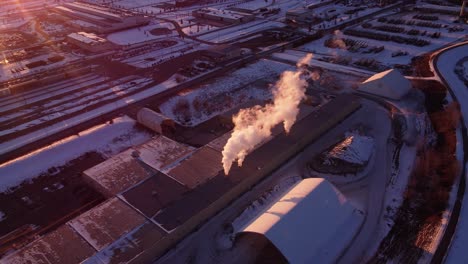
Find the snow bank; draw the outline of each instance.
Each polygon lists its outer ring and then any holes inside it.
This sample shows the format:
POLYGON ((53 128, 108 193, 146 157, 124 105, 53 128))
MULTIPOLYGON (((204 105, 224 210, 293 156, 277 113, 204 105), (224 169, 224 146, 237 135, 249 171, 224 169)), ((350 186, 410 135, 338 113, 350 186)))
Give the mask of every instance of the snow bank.
POLYGON ((137 123, 132 119, 125 116, 114 119, 112 124, 104 124, 96 126, 88 130, 81 132, 77 135, 71 136, 41 149, 35 151, 27 155, 0 165, 0 192, 8 191, 8 189, 18 185, 22 182, 38 176, 52 167, 61 166, 87 152, 94 151, 100 152, 105 156, 109 156, 114 155, 125 149, 134 145, 140 144, 150 139, 151 135, 145 132, 137 131, 133 126, 137 123))

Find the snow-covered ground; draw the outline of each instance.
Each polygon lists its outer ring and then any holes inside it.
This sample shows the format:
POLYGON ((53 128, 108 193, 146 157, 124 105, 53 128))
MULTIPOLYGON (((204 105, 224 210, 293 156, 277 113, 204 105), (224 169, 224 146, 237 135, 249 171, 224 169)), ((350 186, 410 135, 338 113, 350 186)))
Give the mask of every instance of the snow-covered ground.
POLYGON ((220 30, 200 36, 199 39, 216 43, 221 43, 230 41, 246 35, 265 30, 275 28, 280 28, 285 26, 285 24, 278 22, 262 20, 260 21, 253 21, 224 29, 220 30))
POLYGON ((18 185, 22 182, 38 176, 52 167, 61 166, 87 152, 95 151, 100 153, 107 157, 114 155, 128 148, 142 143, 150 139, 152 135, 146 132, 143 132, 135 128, 136 121, 125 116, 114 119, 112 123, 107 123, 96 126, 64 139, 16 159, 0 165, 0 174, 2 177, 0 187, 0 192, 7 191, 8 189, 18 185))
POLYGON ((4 129, 0 132, 0 136, 11 134, 33 127, 52 120, 61 120, 64 115, 72 114, 98 103, 122 96, 140 88, 150 83, 150 79, 138 79, 126 77, 112 82, 90 87, 79 92, 74 92, 55 100, 42 103, 40 108, 36 106, 19 110, 15 112, 3 115, 0 119, 0 124, 4 129), (18 118, 25 120, 20 125, 16 122, 18 118))
MULTIPOLYGON (((309 61, 308 65, 316 67, 324 68, 332 71, 364 77, 368 77, 376 73, 375 72, 343 65, 335 64, 317 60, 318 59, 313 59, 316 57, 316 53, 312 49, 312 54, 315 54, 312 60, 309 61)), ((307 54, 308 52, 300 50, 286 50, 285 52, 279 53, 275 53, 271 56, 276 59, 287 61, 294 63, 307 54)))
POLYGON ((192 41, 187 39, 183 40, 169 37, 164 40, 166 41, 173 41, 178 43, 174 45, 167 47, 162 47, 154 49, 148 49, 145 53, 138 55, 129 57, 124 59, 123 62, 136 67, 141 68, 146 68, 151 67, 154 63, 161 62, 165 61, 169 59, 178 57, 186 53, 201 49, 208 45, 201 45, 192 41))
MULTIPOLYGON (((468 100, 468 91, 462 81, 458 77, 454 71, 456 63, 461 59, 468 54, 468 43, 465 42, 465 44, 449 50, 445 51, 440 55, 436 66, 440 72, 442 77, 444 78, 455 95, 459 102, 465 125, 468 125, 468 104, 466 103, 468 100)), ((468 192, 465 191, 465 194, 462 202, 462 206, 456 230, 449 250, 447 254, 445 263, 451 264, 452 263, 464 263, 468 262, 468 256, 466 253, 466 246, 468 243, 468 218, 468 192)), ((463 176, 468 182, 468 175, 462 175, 463 176)), ((468 165, 464 164, 465 168, 468 165)))
POLYGON ((111 103, 107 104, 65 120, 62 121, 31 133, 14 139, 10 141, 0 143, 0 154, 8 153, 8 152, 30 143, 67 129, 73 126, 93 119, 119 108, 124 107, 131 103, 142 100, 149 97, 160 93, 177 85, 174 77, 171 77, 166 81, 157 85, 148 88, 135 94, 129 95, 124 91, 113 91, 122 97, 111 103))
POLYGON ((142 27, 135 28, 117 32, 111 34, 107 36, 107 39, 112 42, 119 45, 129 45, 157 39, 166 40, 168 37, 178 35, 174 28, 173 24, 165 22, 159 22, 156 24, 152 24, 142 27), (151 31, 157 29, 167 29, 172 31, 167 34, 158 35, 156 34, 152 34, 151 31))
MULTIPOLYGON (((404 65, 410 63, 412 58, 433 50, 437 49, 464 36, 468 30, 468 25, 453 23, 454 17, 449 15, 435 14, 440 18, 433 22, 441 24, 442 28, 437 28, 424 27, 416 25, 405 25, 399 24, 395 25, 382 23, 377 20, 365 21, 375 26, 392 26, 404 28, 407 31, 411 29, 416 29, 422 32, 426 32, 425 36, 416 35, 412 36, 406 34, 402 34, 379 31, 372 29, 362 28, 362 23, 352 28, 392 36, 413 37, 430 41, 429 45, 422 47, 392 42, 393 41, 380 41, 372 39, 352 36, 336 30, 333 36, 328 35, 321 39, 301 46, 299 49, 306 51, 316 53, 317 55, 337 57, 337 56, 350 58, 353 63, 359 59, 374 59, 384 65, 389 66, 400 64, 404 65), (354 40, 369 47, 378 47, 383 46, 384 50, 378 53, 367 52, 368 48, 362 48, 354 52, 351 51, 351 47, 345 48, 344 43, 337 48, 329 48, 324 45, 325 41, 332 37, 340 41, 344 39, 354 40), (461 27, 464 31, 459 32, 450 32, 450 27, 461 27), (430 35, 439 31, 441 34, 440 38, 431 38, 430 35), (395 53, 400 52, 407 52, 407 55, 397 56, 391 56, 395 53)), ((424 22, 412 19, 419 12, 411 12, 409 13, 399 14, 389 13, 382 17, 389 19, 403 19, 407 21, 424 22)))
POLYGON ((370 137, 361 135, 353 131, 345 134, 346 138, 327 153, 324 162, 325 164, 329 164, 332 162, 331 159, 341 160, 351 164, 364 165, 368 162, 374 150, 374 139, 370 137))
POLYGON ((223 77, 217 78, 204 85, 201 89, 197 89, 185 94, 174 97, 163 103, 160 107, 161 112, 172 119, 185 125, 193 126, 205 121, 214 116, 237 106, 248 100, 261 100, 269 98, 269 91, 256 88, 253 82, 260 80, 268 80, 271 84, 275 82, 280 74, 286 70, 291 70, 293 66, 286 64, 264 59, 235 71, 223 77), (182 99, 189 103, 191 116, 191 120, 184 120, 180 112, 174 111, 175 107, 182 99), (204 104, 211 104, 210 107, 205 107, 202 109, 197 109, 194 102, 204 104), (229 99, 221 98, 222 102, 212 101, 223 95, 228 95, 229 99))

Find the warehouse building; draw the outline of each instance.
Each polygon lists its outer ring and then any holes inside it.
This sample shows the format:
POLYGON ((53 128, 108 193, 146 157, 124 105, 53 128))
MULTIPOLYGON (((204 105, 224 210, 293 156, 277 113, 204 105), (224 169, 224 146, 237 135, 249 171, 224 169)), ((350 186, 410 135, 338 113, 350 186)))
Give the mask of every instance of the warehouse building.
MULTIPOLYGON (((85 179, 93 186, 106 196, 111 197, 120 194, 128 189, 162 171, 176 162, 193 152, 193 148, 189 146, 176 142, 163 136, 158 135, 148 142, 140 146, 131 148, 91 168, 83 172, 85 179)), ((172 181, 177 181, 171 178, 172 181)))
POLYGON ((102 33, 107 33, 148 24, 151 18, 138 15, 112 10, 108 8, 93 5, 80 2, 75 2, 73 3, 65 3, 52 9, 55 12, 63 16, 67 17, 66 21, 72 26, 80 30, 102 33))
POLYGON ((401 73, 395 70, 391 69, 374 75, 360 84, 358 90, 362 92, 384 97, 395 100, 399 100, 403 97, 410 91, 411 87, 410 81, 405 78, 401 73))
POLYGON ((92 33, 80 32, 72 33, 67 36, 67 42, 88 51, 96 53, 99 52, 103 52, 111 50, 115 47, 113 44, 105 39, 98 36, 92 33))
POLYGON ((236 11, 211 8, 204 8, 197 10, 193 11, 192 14, 194 17, 199 18, 216 21, 224 22, 232 24, 237 23, 242 23, 254 20, 255 16, 252 14, 245 13, 236 11))
MULTIPOLYGON (((84 176, 108 196, 108 200, 96 207, 78 216, 66 224, 74 233, 79 235, 76 243, 84 244, 83 253, 76 257, 77 263, 87 258, 86 263, 150 263, 170 249, 188 235, 229 205, 233 201, 284 164, 325 133, 361 107, 359 98, 348 94, 338 96, 311 113, 310 106, 301 106, 300 117, 288 135, 281 129, 274 131, 272 138, 252 151, 246 158, 242 167, 233 166, 227 178, 224 174, 221 163, 221 148, 228 139, 228 133, 207 145, 196 150, 177 142, 166 144, 169 139, 159 135, 142 147, 134 147, 84 172, 84 176), (302 112, 302 107, 306 107, 306 111, 302 112)), ((60 247, 53 246, 46 250, 56 255, 60 247)), ((20 253, 15 252, 11 258, 16 259, 20 253)))
POLYGON ((216 62, 221 62, 232 59, 237 58, 241 56, 241 48, 238 46, 234 45, 224 44, 225 45, 221 45, 215 46, 203 52, 203 56, 207 58, 216 62))
POLYGON ((246 225, 237 236, 262 237, 266 239, 276 247, 290 263, 335 263, 343 251, 357 233, 364 220, 364 214, 352 206, 346 198, 329 182, 321 178, 310 178, 303 180, 295 185, 283 196, 259 216, 246 225))
POLYGON ((286 15, 286 19, 297 23, 308 23, 313 21, 314 20, 313 15, 313 11, 309 9, 305 8, 295 8, 287 11, 286 15))

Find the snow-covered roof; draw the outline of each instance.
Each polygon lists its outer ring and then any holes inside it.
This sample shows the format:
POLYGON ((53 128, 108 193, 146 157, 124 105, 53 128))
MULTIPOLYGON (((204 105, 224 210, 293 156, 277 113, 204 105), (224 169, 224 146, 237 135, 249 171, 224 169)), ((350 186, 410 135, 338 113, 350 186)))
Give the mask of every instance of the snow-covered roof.
POLYGON ((283 254, 290 263, 333 263, 355 235, 363 221, 363 214, 355 209, 341 193, 329 182, 321 178, 305 179, 293 186, 289 192, 282 197, 273 205, 267 209, 257 218, 248 223, 240 234, 256 233, 264 236, 275 245, 278 250, 283 254))
POLYGON ((370 137, 358 135, 359 134, 349 133, 345 139, 330 150, 326 155, 326 160, 331 158, 341 160, 353 164, 362 165, 366 164, 369 160, 372 154, 374 147, 374 139, 370 137))
POLYGON ((359 89, 361 91, 397 100, 401 98, 408 93, 411 88, 411 83, 400 73, 393 69, 392 69, 376 74, 360 84, 359 89))
POLYGON ((70 38, 72 38, 76 40, 90 45, 94 45, 103 44, 107 42, 107 40, 96 35, 97 34, 82 32, 78 32, 76 33, 72 33, 67 36, 70 38))

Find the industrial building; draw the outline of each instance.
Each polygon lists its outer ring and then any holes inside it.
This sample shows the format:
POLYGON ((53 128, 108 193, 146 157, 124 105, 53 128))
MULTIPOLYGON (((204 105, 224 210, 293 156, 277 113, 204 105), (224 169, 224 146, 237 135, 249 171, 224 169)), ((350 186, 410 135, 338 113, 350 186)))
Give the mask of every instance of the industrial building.
POLYGON ((201 8, 203 9, 196 10, 192 12, 192 15, 197 18, 229 23, 231 24, 238 23, 242 23, 254 20, 255 16, 252 14, 245 13, 236 11, 211 8, 201 8))
POLYGON ((68 18, 66 20, 69 25, 79 30, 100 33, 107 33, 133 27, 144 25, 150 22, 150 18, 138 15, 117 11, 107 8, 79 2, 75 2, 73 3, 64 3, 64 4, 53 8, 53 11, 68 18))
POLYGON ((86 180, 93 186, 108 197, 112 197, 123 192, 133 186, 157 173, 158 171, 162 171, 173 163, 185 157, 193 152, 193 148, 189 146, 179 143, 163 136, 158 135, 148 142, 144 144, 127 150, 87 170, 83 173, 86 180))
POLYGON ((215 46, 209 49, 204 51, 203 55, 211 60, 215 61, 216 62, 220 62, 240 57, 241 55, 241 48, 235 45, 223 44, 225 45, 221 45, 215 46))
POLYGON ((309 9, 305 8, 295 8, 287 11, 286 15, 286 19, 297 23, 308 23, 313 21, 314 20, 313 15, 313 11, 309 9))
POLYGON ((83 32, 78 32, 76 33, 72 33, 66 36, 67 42, 88 51, 96 53, 99 52, 103 52, 111 50, 114 48, 114 45, 106 39, 98 36, 96 34, 83 32))
POLYGON ((360 84, 358 90, 362 92, 387 98, 395 100, 399 100, 403 97, 410 91, 411 87, 410 81, 405 78, 401 73, 393 69, 389 70, 375 74, 360 84))
MULTIPOLYGON (((347 94, 337 97, 319 108, 312 111, 312 106, 303 105, 297 121, 288 135, 279 127, 273 131, 273 138, 259 146, 246 157, 242 167, 233 166, 228 177, 225 176, 221 164, 222 148, 229 137, 229 133, 194 151, 192 147, 173 141, 159 134, 148 143, 130 149, 84 172, 84 177, 109 198, 105 202, 67 222, 64 227, 76 237, 71 242, 76 249, 70 256, 75 258, 72 262, 61 261, 61 263, 71 263, 87 261, 91 263, 120 263, 124 262, 139 263, 148 263, 160 256, 233 201, 297 154, 360 107, 360 100, 355 96, 347 94)), ((23 255, 35 256, 39 241, 34 241, 32 245, 7 257, 4 263, 12 263, 23 255)), ((50 245, 51 256, 62 256, 61 246, 50 245)), ((330 192, 329 187, 324 187, 326 192, 330 192)))
POLYGON ((343 251, 356 234, 364 219, 364 214, 353 206, 333 185, 323 178, 309 178, 301 181, 292 187, 285 195, 281 197, 271 206, 245 226, 236 236, 260 236, 266 239, 276 247, 290 263, 335 263, 343 251))

